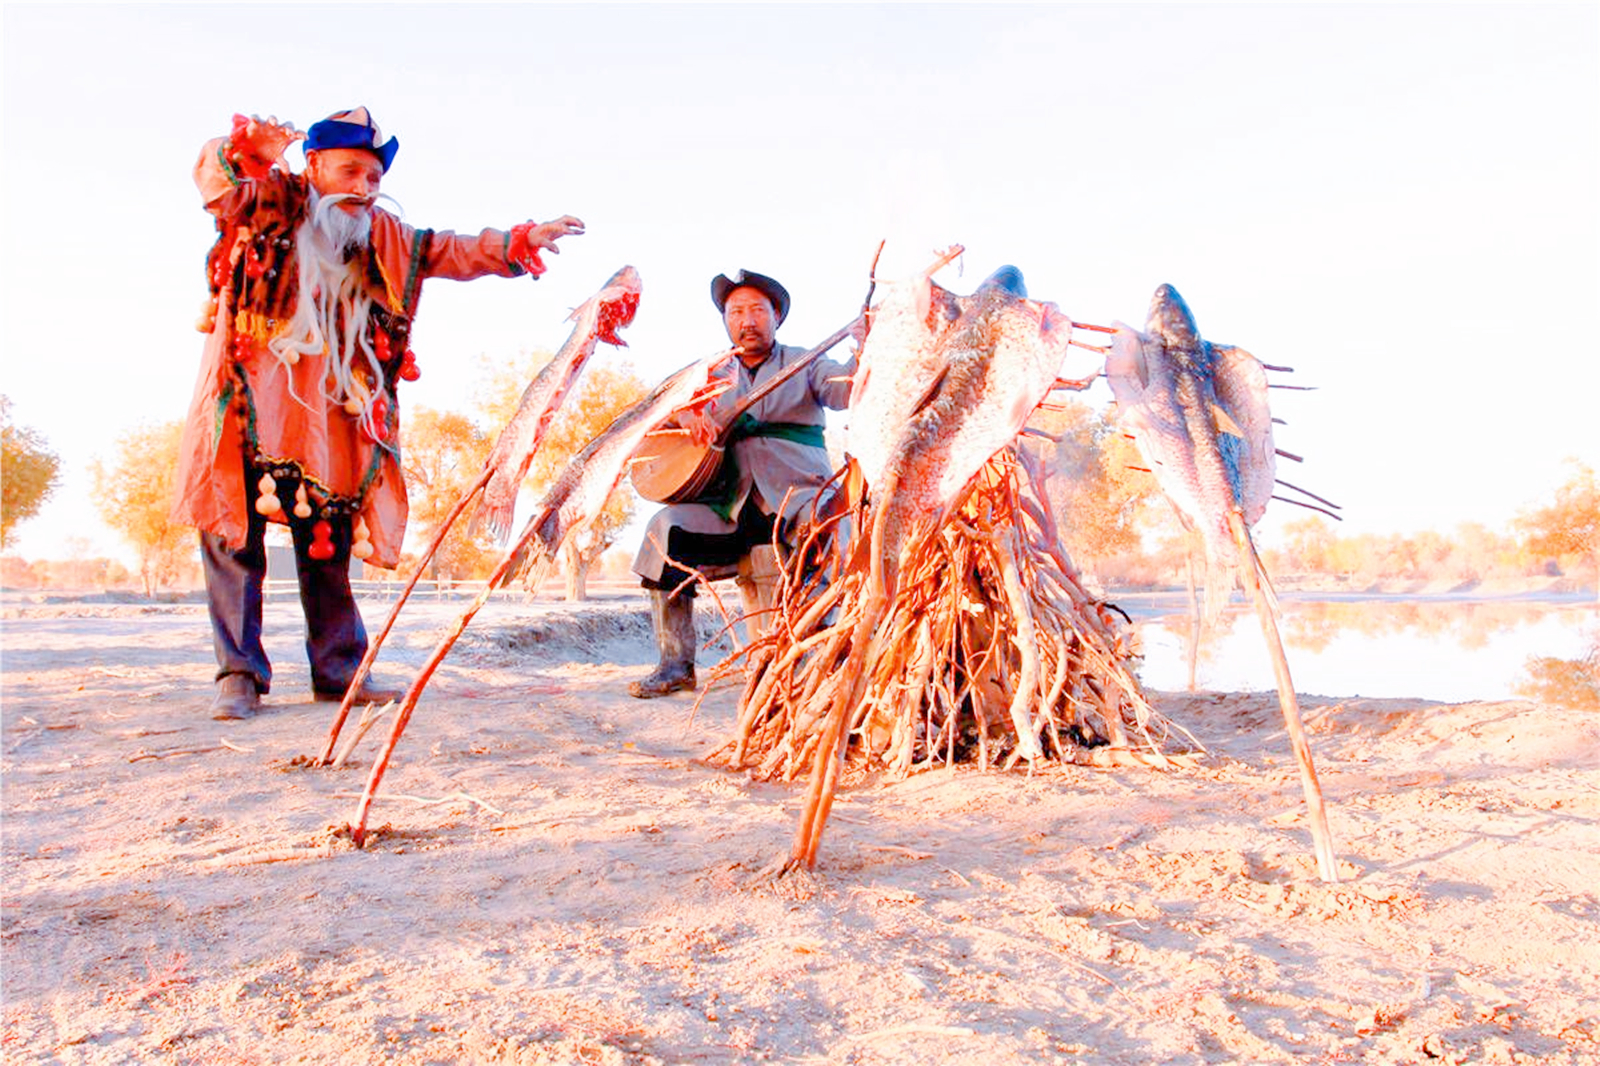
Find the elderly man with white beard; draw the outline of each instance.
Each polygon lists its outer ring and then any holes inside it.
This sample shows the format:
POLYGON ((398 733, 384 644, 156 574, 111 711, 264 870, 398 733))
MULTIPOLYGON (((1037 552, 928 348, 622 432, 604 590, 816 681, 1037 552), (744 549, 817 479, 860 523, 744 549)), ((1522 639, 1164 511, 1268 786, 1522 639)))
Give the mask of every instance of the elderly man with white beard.
MULTIPOLYGON (((351 556, 392 568, 398 562, 408 511, 400 460, 397 384, 420 375, 409 337, 424 279, 543 274, 540 251, 558 252, 557 239, 584 233, 583 222, 570 216, 467 236, 415 228, 374 204, 399 143, 382 135, 365 107, 332 115, 301 134, 290 125, 235 115, 231 134, 204 146, 193 176, 220 233, 207 261, 211 297, 199 327, 208 337, 181 445, 174 519, 198 527, 218 671, 212 715, 226 721, 256 714, 271 683, 271 665, 262 646, 262 586, 266 568, 264 533, 268 521, 286 523, 293 538, 314 698, 341 699, 367 649, 366 632, 348 583, 351 556), (292 173, 282 154, 296 140, 304 140, 304 173, 292 173)), ((368 683, 357 698, 381 701, 398 695, 368 683)))

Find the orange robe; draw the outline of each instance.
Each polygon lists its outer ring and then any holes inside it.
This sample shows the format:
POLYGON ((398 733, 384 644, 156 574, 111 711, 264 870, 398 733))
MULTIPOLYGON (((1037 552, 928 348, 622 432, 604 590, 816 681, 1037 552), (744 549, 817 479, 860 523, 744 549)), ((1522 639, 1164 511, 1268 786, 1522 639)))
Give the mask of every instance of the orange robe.
MULTIPOLYGON (((373 550, 369 562, 391 568, 398 563, 408 512, 407 495, 399 461, 398 373, 388 373, 385 439, 376 443, 360 430, 357 419, 323 395, 329 354, 306 354, 290 369, 267 350, 267 342, 287 326, 295 304, 288 266, 294 263, 293 239, 304 216, 306 180, 277 168, 260 180, 245 179, 227 164, 225 138, 208 142, 195 166, 194 179, 222 234, 211 260, 214 281, 222 279, 216 323, 208 335, 181 442, 173 519, 221 536, 236 551, 245 542, 257 475, 244 461, 292 470, 306 484, 313 507, 331 507, 365 519, 373 550), (251 258, 258 255, 284 272, 281 299, 262 299, 264 281, 245 279, 251 258), (228 260, 236 239, 244 246, 236 264, 228 260)), ((376 208, 363 266, 377 321, 380 316, 403 352, 423 280, 433 277, 467 280, 488 275, 511 277, 527 272, 507 257, 510 232, 487 228, 473 238, 417 229, 376 208)))

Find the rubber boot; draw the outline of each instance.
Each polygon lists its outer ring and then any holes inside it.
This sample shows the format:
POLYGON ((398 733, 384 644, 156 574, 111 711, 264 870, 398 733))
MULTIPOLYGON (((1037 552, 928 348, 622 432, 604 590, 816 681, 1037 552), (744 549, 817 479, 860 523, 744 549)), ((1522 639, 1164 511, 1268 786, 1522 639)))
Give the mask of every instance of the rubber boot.
POLYGON ((694 598, 686 595, 671 596, 666 591, 650 589, 650 598, 652 624, 660 654, 660 663, 655 671, 642 680, 630 683, 628 692, 636 698, 647 699, 695 688, 695 655, 697 643, 694 621, 694 598))

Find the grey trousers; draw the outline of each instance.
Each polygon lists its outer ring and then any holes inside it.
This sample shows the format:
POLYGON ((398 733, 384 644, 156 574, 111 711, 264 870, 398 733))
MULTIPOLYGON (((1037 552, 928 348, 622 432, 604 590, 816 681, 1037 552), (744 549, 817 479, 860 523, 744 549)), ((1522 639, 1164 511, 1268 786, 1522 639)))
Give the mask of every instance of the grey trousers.
MULTIPOLYGON (((334 556, 318 562, 305 553, 312 540, 311 521, 289 518, 293 540, 300 597, 305 620, 305 645, 315 692, 341 693, 348 685, 368 647, 366 631, 349 584, 351 523, 347 517, 331 519, 334 556)), ((261 693, 270 691, 272 668, 262 643, 262 589, 267 567, 264 540, 266 521, 251 508, 246 544, 239 550, 230 551, 220 536, 200 533, 201 555, 219 679, 233 673, 251 675, 261 693)))

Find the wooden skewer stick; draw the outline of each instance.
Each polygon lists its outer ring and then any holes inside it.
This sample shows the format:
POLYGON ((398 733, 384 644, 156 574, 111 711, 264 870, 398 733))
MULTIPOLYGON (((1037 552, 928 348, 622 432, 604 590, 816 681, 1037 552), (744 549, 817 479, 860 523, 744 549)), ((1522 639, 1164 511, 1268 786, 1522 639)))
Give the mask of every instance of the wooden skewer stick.
POLYGON ((1062 390, 1083 391, 1089 388, 1100 375, 1097 369, 1087 377, 1079 379, 1063 378, 1058 376, 1051 386, 1051 391, 1062 390))
POLYGON ((1252 593, 1260 622, 1274 665, 1280 704, 1299 770, 1308 809, 1308 816, 1320 878, 1327 884, 1338 883, 1338 871, 1322 793, 1299 711, 1297 698, 1277 624, 1274 610, 1268 599, 1264 570, 1240 510, 1234 509, 1229 512, 1229 523, 1241 555, 1241 574, 1245 584, 1252 593))
POLYGON ((1296 499, 1273 494, 1270 498, 1285 503, 1316 511, 1336 520, 1343 521, 1343 516, 1321 507, 1296 499))
POLYGON ((479 479, 461 498, 447 515, 417 564, 415 569, 394 605, 382 629, 369 646, 358 666, 332 723, 325 748, 316 765, 325 767, 331 764, 339 736, 357 695, 369 674, 383 643, 391 631, 410 594, 456 520, 468 505, 482 491, 494 474, 494 468, 486 466, 479 479))
MULTIPOLYGON (((426 685, 472 619, 515 566, 524 547, 536 532, 536 525, 530 522, 525 532, 510 549, 487 580, 483 589, 458 619, 427 661, 408 690, 399 708, 387 742, 374 764, 359 805, 356 819, 351 825, 351 838, 357 848, 363 847, 366 822, 379 786, 392 756, 426 685)), ((536 588, 546 563, 540 563, 530 578, 529 587, 536 588)))
POLYGON ((1275 482, 1336 510, 1342 509, 1341 506, 1297 485, 1288 482, 1280 478, 1275 478, 1275 482))

